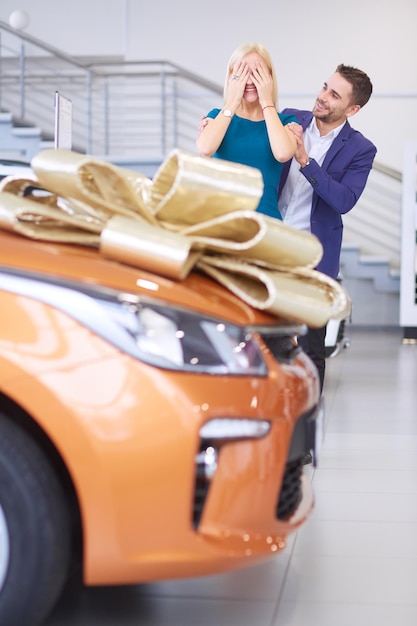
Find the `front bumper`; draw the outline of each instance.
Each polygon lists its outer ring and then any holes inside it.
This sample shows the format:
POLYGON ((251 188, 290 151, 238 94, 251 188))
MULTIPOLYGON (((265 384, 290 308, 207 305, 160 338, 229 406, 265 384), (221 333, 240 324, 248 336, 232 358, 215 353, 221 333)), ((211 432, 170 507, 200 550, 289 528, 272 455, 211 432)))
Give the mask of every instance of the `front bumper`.
MULTIPOLYGON (((295 514, 303 496, 302 490, 303 460, 307 453, 313 452, 313 460, 317 465, 320 443, 322 438, 323 412, 322 401, 318 405, 301 416, 296 423, 291 438, 284 471, 280 484, 279 492, 275 512, 276 519, 280 521, 288 521, 295 514)), ((198 531, 203 517, 211 486, 216 479, 217 467, 221 464, 222 447, 232 445, 239 446, 239 442, 232 443, 220 443, 202 439, 200 449, 196 459, 196 476, 192 516, 194 528, 198 531)))

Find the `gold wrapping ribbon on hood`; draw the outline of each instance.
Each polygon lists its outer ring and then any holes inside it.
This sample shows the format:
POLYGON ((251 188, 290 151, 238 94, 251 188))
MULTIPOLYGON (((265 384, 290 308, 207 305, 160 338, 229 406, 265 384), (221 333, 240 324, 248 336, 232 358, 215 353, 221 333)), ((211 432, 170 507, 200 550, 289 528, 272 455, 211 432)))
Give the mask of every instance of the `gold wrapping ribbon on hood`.
POLYGON ((0 227, 35 239, 96 246, 104 256, 181 281, 194 269, 202 270, 254 307, 313 327, 325 325, 330 318, 347 316, 350 303, 345 291, 338 282, 314 270, 322 255, 322 246, 315 236, 292 228, 275 219, 255 212, 263 190, 262 174, 257 169, 225 161, 201 157, 175 149, 163 163, 152 180, 140 173, 116 166, 103 160, 62 149, 40 151, 31 161, 34 178, 7 177, 0 184, 0 227))

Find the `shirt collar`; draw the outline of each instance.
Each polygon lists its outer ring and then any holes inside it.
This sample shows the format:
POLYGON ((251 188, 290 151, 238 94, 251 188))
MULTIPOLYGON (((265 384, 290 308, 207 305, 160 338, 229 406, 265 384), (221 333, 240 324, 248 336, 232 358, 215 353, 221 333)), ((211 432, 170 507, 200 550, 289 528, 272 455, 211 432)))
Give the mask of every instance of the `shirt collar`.
MULTIPOLYGON (((330 131, 330 132, 320 138, 325 138, 331 140, 337 137, 337 136, 341 131, 345 124, 346 124, 347 120, 344 121, 344 122, 330 131)), ((317 126, 316 119, 314 115, 309 126, 309 131, 317 137, 320 137, 320 132, 317 126)))

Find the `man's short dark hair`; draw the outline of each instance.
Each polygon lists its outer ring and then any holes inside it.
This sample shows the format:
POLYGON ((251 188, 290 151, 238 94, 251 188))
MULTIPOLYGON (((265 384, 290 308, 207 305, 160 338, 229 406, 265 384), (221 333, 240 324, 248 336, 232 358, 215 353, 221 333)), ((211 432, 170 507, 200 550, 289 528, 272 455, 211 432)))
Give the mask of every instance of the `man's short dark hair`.
POLYGON ((352 86, 352 100, 351 104, 357 104, 362 107, 369 101, 373 88, 372 84, 366 73, 359 69, 351 66, 340 64, 335 71, 345 78, 352 86))

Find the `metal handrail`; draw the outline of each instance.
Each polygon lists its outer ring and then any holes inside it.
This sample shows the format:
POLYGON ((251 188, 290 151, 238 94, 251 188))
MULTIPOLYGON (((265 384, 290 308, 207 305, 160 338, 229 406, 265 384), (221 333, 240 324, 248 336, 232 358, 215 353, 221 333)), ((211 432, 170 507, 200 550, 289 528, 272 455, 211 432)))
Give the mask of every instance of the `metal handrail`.
POLYGON ((71 65, 87 70, 89 69, 85 64, 79 61, 74 57, 44 42, 29 34, 19 30, 17 30, 9 25, 5 22, 0 20, 0 30, 7 32, 17 38, 21 41, 26 42, 44 51, 53 56, 66 62, 71 65))
POLYGON ((401 182, 403 177, 401 172, 398 170, 384 164, 376 160, 375 160, 372 168, 390 178, 401 182))
POLYGON ((221 101, 222 88, 172 63, 165 61, 149 61, 120 63, 113 61, 87 62, 76 59, 26 33, 14 29, 0 20, 0 108, 11 112, 17 125, 37 124, 46 138, 53 136, 55 91, 59 91, 73 102, 73 149, 91 154, 124 159, 135 159, 139 162, 159 162, 174 146, 194 152, 196 135, 201 114, 211 108, 214 102, 221 101))
MULTIPOLYGON (((42 121, 45 115, 45 111, 50 110, 49 119, 44 130, 46 135, 53 136, 54 124, 54 115, 53 108, 55 91, 63 84, 62 77, 63 73, 67 73, 67 79, 72 74, 82 78, 86 87, 84 98, 86 103, 91 102, 91 77, 94 71, 72 57, 26 33, 14 29, 4 22, 0 21, 0 106, 1 110, 10 110, 14 117, 15 122, 19 125, 30 125, 36 120, 42 121)), ((86 147, 88 150, 92 124, 91 108, 86 106, 86 118, 83 122, 87 139, 86 147)))

